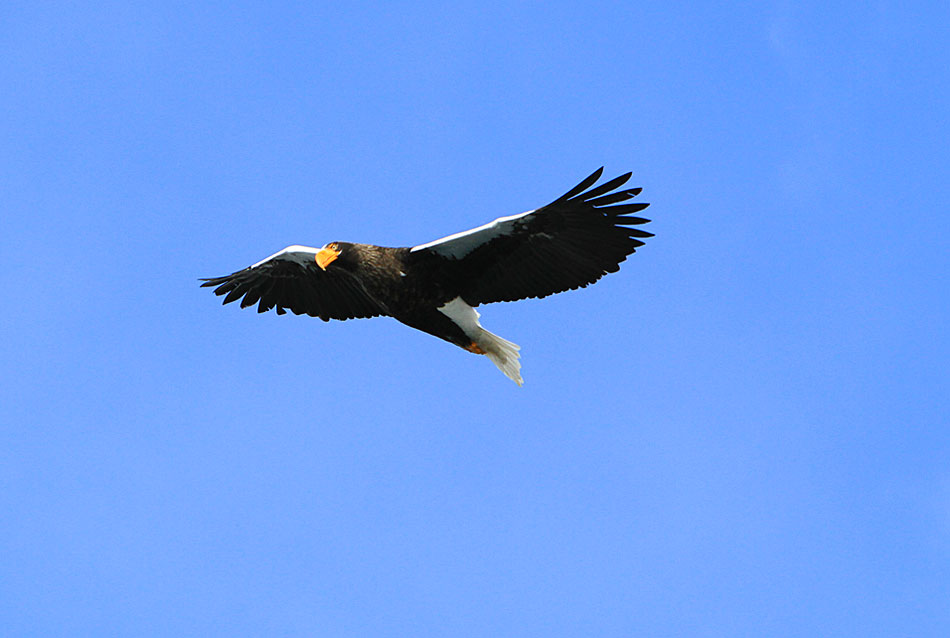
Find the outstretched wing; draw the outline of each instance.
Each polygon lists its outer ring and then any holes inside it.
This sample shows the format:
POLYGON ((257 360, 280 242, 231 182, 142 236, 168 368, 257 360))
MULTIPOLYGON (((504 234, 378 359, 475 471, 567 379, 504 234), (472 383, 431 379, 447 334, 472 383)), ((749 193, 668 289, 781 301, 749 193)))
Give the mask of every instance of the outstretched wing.
POLYGON ((615 190, 627 183, 631 172, 592 188, 604 171, 600 168, 563 196, 544 207, 518 215, 499 218, 489 224, 411 248, 411 253, 441 256, 458 268, 463 300, 472 305, 544 296, 589 285, 608 273, 619 271, 619 264, 653 233, 631 227, 646 224, 649 220, 631 215, 647 208, 647 203, 623 203, 639 194, 642 189, 615 190))
POLYGON ((265 312, 275 308, 278 314, 285 314, 288 309, 296 314, 305 314, 328 321, 332 319, 344 320, 354 318, 364 318, 387 314, 386 309, 370 297, 356 277, 341 269, 331 268, 325 271, 316 265, 315 256, 320 249, 303 246, 291 246, 251 266, 224 277, 203 279, 202 287, 215 287, 215 295, 225 295, 224 304, 241 299, 241 308, 258 304, 258 312, 265 312))

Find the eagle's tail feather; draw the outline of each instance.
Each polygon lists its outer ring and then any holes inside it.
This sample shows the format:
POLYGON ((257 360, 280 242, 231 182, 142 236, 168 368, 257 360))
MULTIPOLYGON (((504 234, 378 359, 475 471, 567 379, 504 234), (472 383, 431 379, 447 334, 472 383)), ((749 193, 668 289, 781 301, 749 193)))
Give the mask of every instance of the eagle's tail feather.
POLYGON ((475 340, 477 344, 486 354, 491 361, 509 378, 520 386, 524 383, 520 371, 520 349, 518 345, 481 328, 481 332, 475 340))

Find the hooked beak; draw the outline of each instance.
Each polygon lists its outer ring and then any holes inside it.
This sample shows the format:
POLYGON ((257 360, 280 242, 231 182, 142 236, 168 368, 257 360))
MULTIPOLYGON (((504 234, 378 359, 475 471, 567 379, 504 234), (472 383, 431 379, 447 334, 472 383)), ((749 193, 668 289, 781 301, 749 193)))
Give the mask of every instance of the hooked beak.
POLYGON ((328 265, 338 258, 341 252, 327 247, 325 247, 316 253, 315 260, 318 266, 325 271, 328 265))

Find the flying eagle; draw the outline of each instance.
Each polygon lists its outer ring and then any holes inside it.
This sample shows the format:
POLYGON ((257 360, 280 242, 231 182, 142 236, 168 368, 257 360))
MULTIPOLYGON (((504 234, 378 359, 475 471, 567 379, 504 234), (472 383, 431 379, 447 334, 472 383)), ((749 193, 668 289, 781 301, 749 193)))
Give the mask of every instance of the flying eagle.
POLYGON ((650 220, 631 215, 647 208, 647 203, 623 203, 641 193, 641 188, 617 190, 629 180, 631 172, 592 188, 604 171, 600 168, 564 195, 544 207, 516 215, 499 218, 490 223, 417 246, 395 248, 344 242, 331 242, 320 248, 292 245, 251 266, 230 275, 202 280, 202 287, 215 287, 215 295, 224 295, 224 304, 241 299, 241 308, 258 304, 258 312, 275 311, 309 315, 325 321, 387 316, 475 353, 486 355, 507 376, 521 386, 519 346, 481 328, 476 305, 544 296, 589 285, 612 272, 652 234, 636 227, 650 220))

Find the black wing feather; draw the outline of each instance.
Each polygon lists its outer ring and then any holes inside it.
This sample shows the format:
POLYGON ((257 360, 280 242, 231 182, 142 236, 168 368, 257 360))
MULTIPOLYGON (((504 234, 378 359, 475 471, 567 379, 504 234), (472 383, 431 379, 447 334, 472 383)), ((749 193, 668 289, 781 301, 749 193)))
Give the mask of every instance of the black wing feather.
POLYGON ((569 199, 579 194, 592 185, 597 182, 603 173, 605 167, 600 167, 580 183, 553 203, 559 203, 569 199))
POLYGON ((315 264, 308 264, 305 259, 293 259, 293 253, 280 253, 258 265, 244 269, 223 277, 203 279, 201 287, 214 287, 215 295, 224 296, 223 304, 241 300, 242 309, 258 303, 258 312, 266 312, 276 307, 277 314, 284 314, 289 310, 296 314, 307 314, 327 321, 331 319, 344 320, 354 318, 366 318, 386 314, 385 310, 367 293, 360 282, 350 273, 332 266, 325 272, 315 264))
POLYGON ((640 239, 652 237, 653 233, 630 227, 648 223, 648 219, 628 215, 646 209, 647 203, 620 204, 640 194, 641 188, 614 191, 629 180, 631 173, 624 174, 591 189, 603 173, 600 168, 567 193, 550 204, 512 222, 505 222, 504 232, 492 237, 456 262, 465 283, 462 298, 471 305, 540 297, 589 285, 609 273, 619 271, 619 265, 643 243, 640 239))
POLYGON ((608 181, 592 189, 584 194, 582 198, 586 201, 589 201, 611 191, 612 191, 626 183, 633 174, 629 172, 625 174, 608 181))

